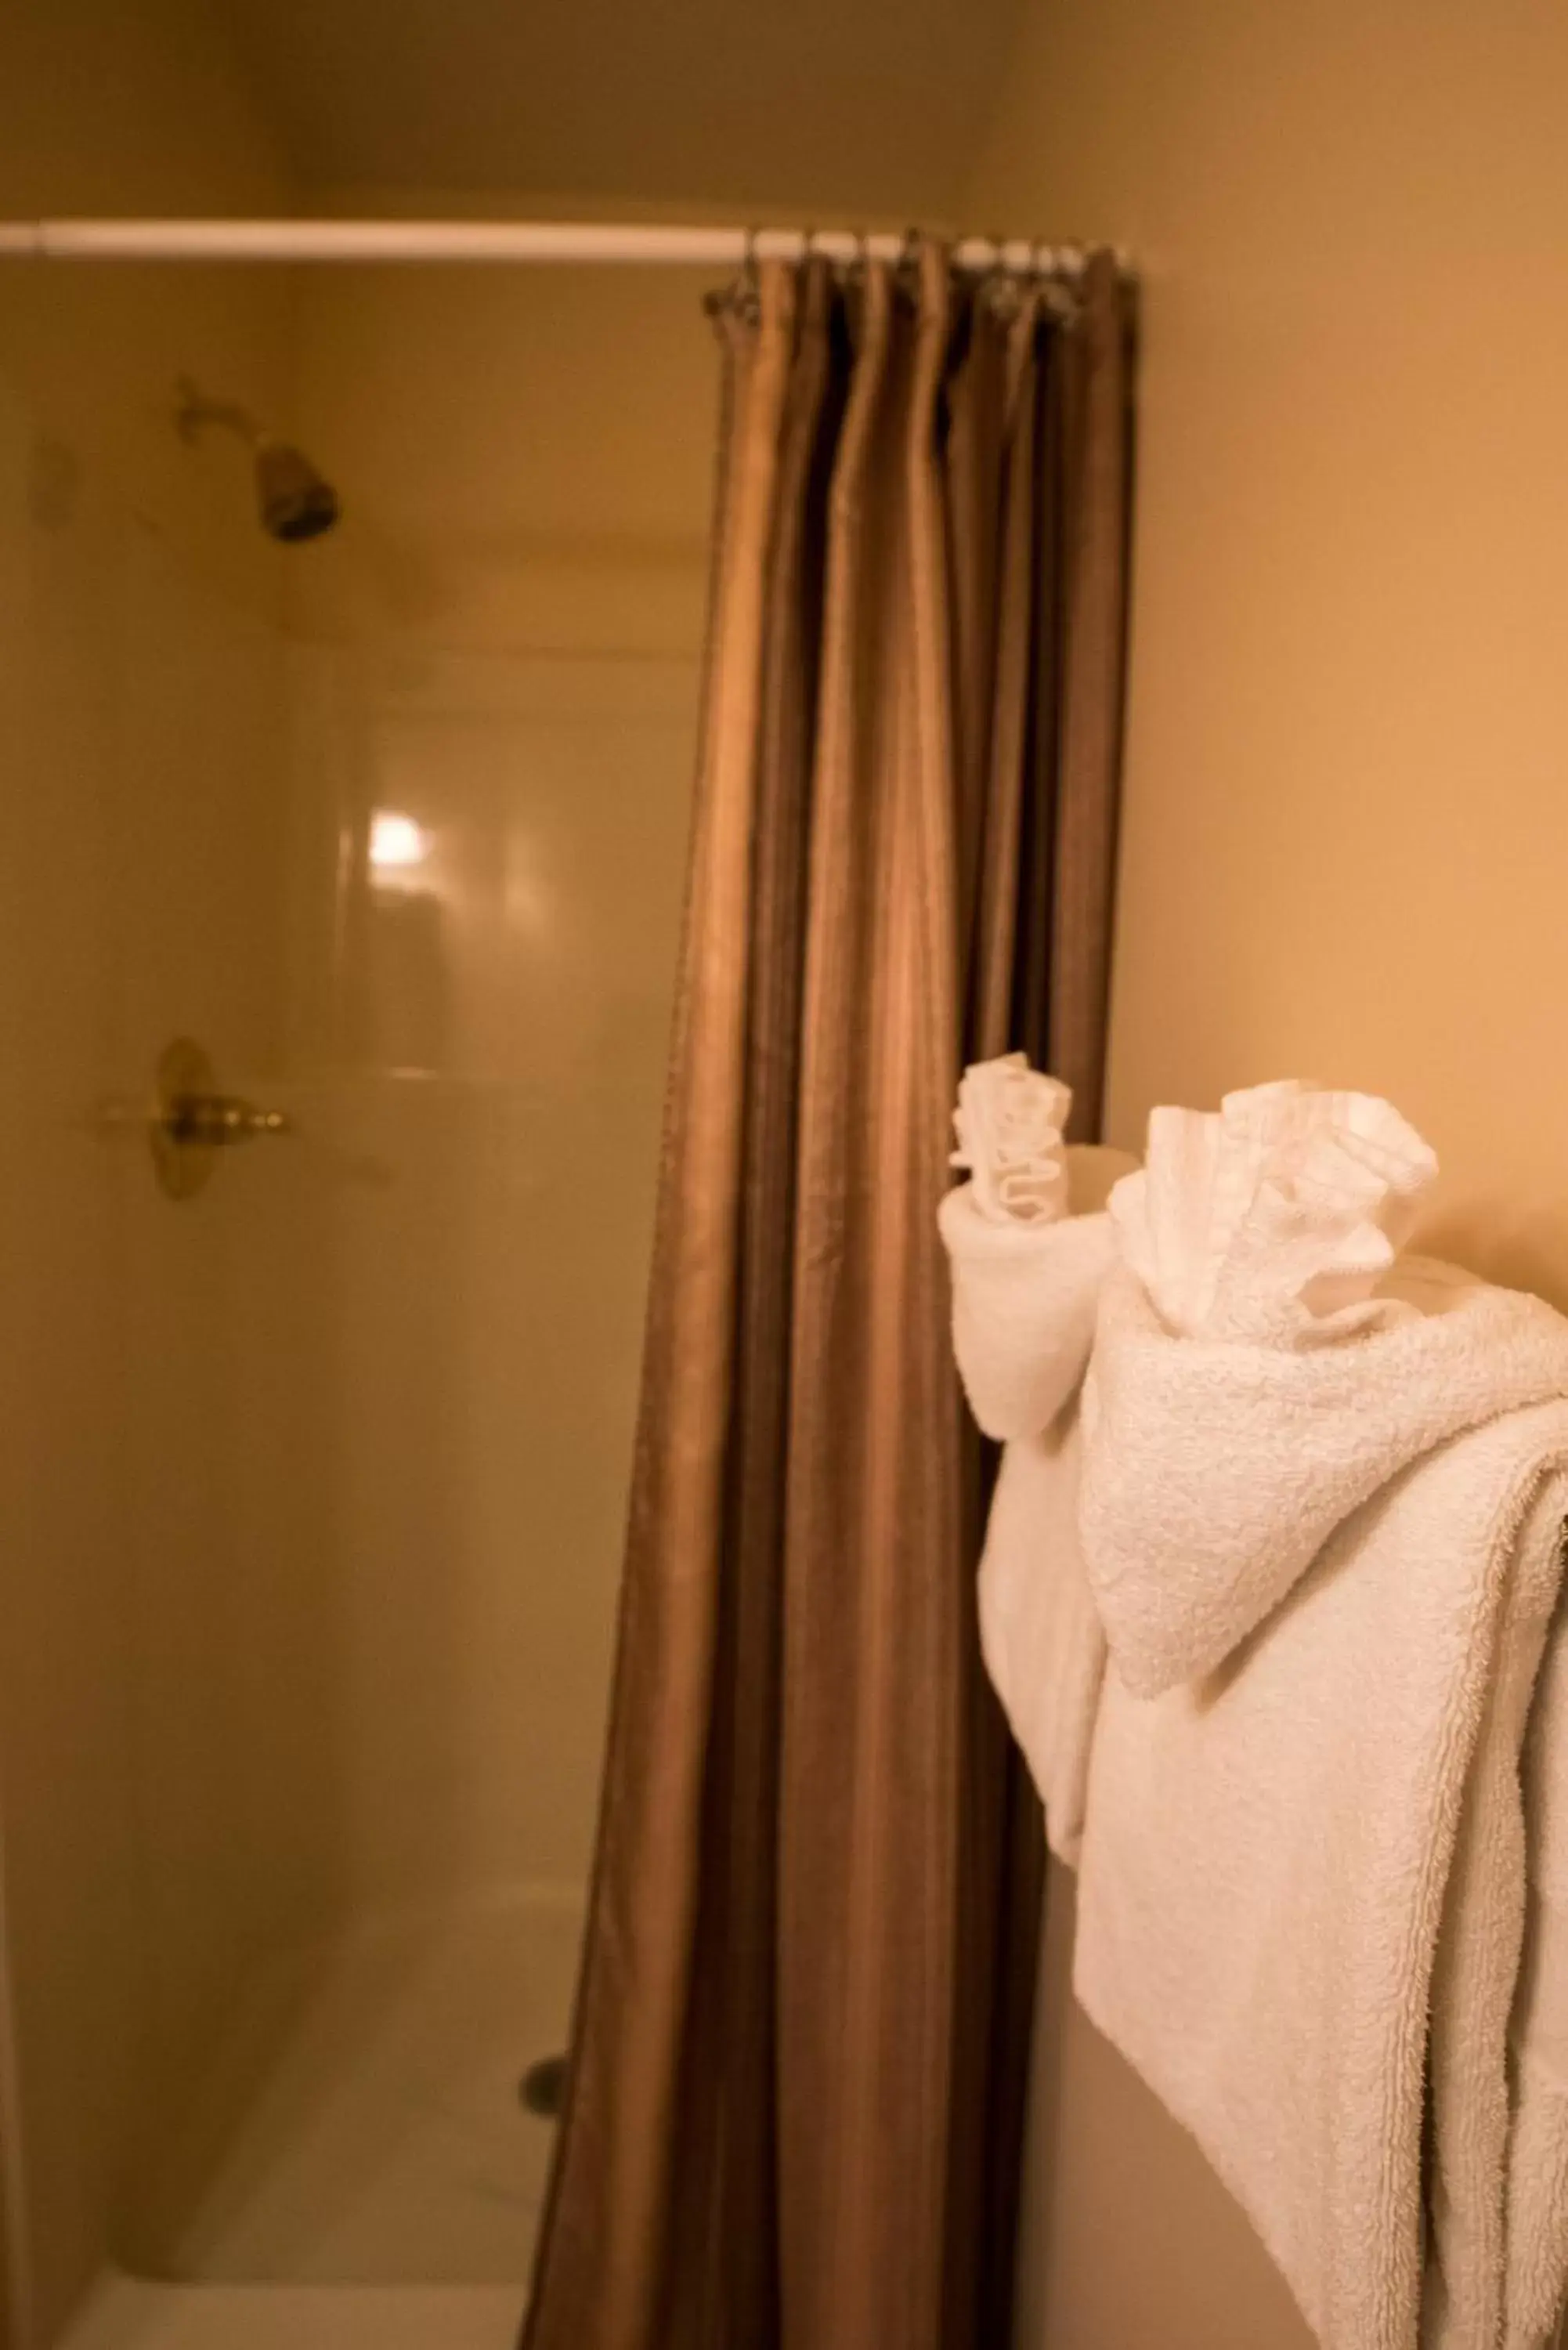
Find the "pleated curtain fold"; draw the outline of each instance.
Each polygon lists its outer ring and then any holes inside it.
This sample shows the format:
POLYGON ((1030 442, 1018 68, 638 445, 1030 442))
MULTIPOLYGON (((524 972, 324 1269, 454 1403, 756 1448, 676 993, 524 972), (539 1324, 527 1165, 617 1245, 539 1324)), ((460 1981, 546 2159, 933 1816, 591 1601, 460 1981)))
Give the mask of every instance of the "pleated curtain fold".
POLYGON ((951 1099, 962 1063, 1018 1045, 1074 1085, 1075 1132, 1097 1131, 1103 1076, 1124 659, 1132 351, 1129 295, 1109 255, 1094 255, 1075 286, 961 278, 929 241, 899 267, 763 263, 721 308, 725 399, 701 743, 605 1790, 566 2106, 524 2333, 525 2350, 989 2350, 1006 2342, 1043 1854, 1039 1819, 980 1669, 972 1588, 988 1469, 960 1408, 934 1210, 946 1183, 951 1099))

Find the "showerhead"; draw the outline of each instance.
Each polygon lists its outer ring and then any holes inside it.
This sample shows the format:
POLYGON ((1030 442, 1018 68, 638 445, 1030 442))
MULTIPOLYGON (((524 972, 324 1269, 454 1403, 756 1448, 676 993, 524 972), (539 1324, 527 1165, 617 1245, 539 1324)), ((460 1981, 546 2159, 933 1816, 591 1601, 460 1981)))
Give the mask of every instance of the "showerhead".
POLYGON ((256 445, 255 466, 258 500, 263 525, 275 538, 286 543, 300 543, 321 536, 338 520, 340 509, 337 493, 297 447, 265 439, 256 445))
POLYGON ((193 444, 206 428, 229 430, 244 440, 253 453, 260 519, 269 535, 283 543, 300 543, 320 536, 337 523, 341 510, 336 491, 299 449, 271 435, 239 404, 205 397, 189 380, 182 379, 176 388, 175 425, 182 439, 193 444))

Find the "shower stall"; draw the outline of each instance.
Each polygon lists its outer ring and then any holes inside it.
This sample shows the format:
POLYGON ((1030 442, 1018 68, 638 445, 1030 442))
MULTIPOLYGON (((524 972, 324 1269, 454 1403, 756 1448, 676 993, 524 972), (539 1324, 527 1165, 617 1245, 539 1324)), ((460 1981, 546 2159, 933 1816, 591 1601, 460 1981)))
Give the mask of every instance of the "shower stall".
POLYGON ((0 2070, 8 2350, 427 2344, 497 2350, 514 2337, 546 2171, 594 1827, 692 770, 714 375, 693 273, 36 269, 0 260, 0 717, 11 820, 0 913, 9 947, 3 1284, 15 1403, 4 1444, 7 1637, 0 1667, 6 1968, 0 2070))

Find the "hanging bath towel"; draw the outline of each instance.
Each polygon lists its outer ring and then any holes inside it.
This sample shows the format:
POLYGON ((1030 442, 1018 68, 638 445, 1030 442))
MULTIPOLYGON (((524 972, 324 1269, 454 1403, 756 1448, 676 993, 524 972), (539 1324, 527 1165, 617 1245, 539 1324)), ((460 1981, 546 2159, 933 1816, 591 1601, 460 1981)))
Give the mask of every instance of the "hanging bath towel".
POLYGON ((1112 1199, 1127 1263, 1106 1284, 1087 1399, 1081 1521, 1086 1566, 1113 1650, 1092 1754, 1075 1980, 1086 2011, 1199 2140, 1262 2234, 1325 2350, 1537 2350, 1550 2339, 1568 2261, 1568 1944, 1562 1898, 1568 1716, 1552 1625, 1568 1480, 1568 1323, 1542 1304, 1433 1263, 1393 1261, 1432 1156, 1384 1103, 1282 1087, 1230 1098, 1219 1117, 1156 1112, 1147 1169, 1112 1199))
POLYGON ((954 1348, 971 1409, 982 1430, 1003 1444, 979 1575, 980 1625, 984 1662, 1044 1805, 1047 1838, 1057 1856, 1075 1865, 1081 1837, 1088 1754, 1105 1665, 1105 1641, 1084 1575, 1078 1538, 1079 1394, 1093 1336, 1099 1291, 1116 1256, 1116 1233, 1101 1205, 1112 1182, 1137 1163, 1126 1154, 1092 1146, 1064 1148, 1062 1129, 1072 1097, 1064 1085, 1030 1069, 1022 1053, 971 1068, 960 1090, 955 1160, 971 1177, 944 1198, 938 1219, 952 1267, 954 1348))

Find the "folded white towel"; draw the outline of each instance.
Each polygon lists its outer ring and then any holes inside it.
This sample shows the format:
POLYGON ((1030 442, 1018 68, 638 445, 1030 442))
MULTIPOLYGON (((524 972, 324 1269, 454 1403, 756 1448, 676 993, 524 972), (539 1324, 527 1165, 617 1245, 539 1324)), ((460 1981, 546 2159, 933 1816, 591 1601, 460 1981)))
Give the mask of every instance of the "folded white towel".
POLYGON ((1069 1092, 1015 1056, 970 1070, 961 1089, 956 1162, 971 1169, 971 1180, 946 1195, 938 1218, 952 1266, 954 1348, 973 1413, 984 1431, 1004 1443, 979 1575, 979 1618, 985 1663, 1044 1802, 1051 1847, 1070 1863, 1078 1852, 1089 1746, 1105 1663, 1105 1641, 1084 1575, 1077 1536, 1078 1395, 1092 1339, 1098 1290, 1116 1256, 1115 1232, 1101 1207, 1111 1182, 1137 1162, 1119 1151, 1061 1145, 1069 1092))
MULTIPOLYGON (((1549 2337, 1568 2262, 1568 1915, 1558 1879, 1527 1892, 1525 1859, 1568 1826, 1568 1666, 1548 1659, 1521 1799, 1521 1753, 1559 1580, 1568 1474, 1568 1323, 1537 1300, 1487 1287, 1446 1266, 1405 1264, 1374 1294, 1367 1228, 1417 1186, 1421 1155, 1357 1106, 1349 1130, 1398 1146, 1367 1180, 1365 1151, 1325 1181, 1319 1224, 1303 1191, 1281 1227, 1288 1271, 1266 1260, 1252 1204, 1230 1218, 1220 1276, 1205 1288, 1168 1250, 1162 1311, 1126 1268, 1106 1284, 1085 1419, 1082 1520, 1086 1565, 1111 1639, 1088 1786, 1074 1979, 1087 2012, 1195 2135, 1258 2227, 1326 2350, 1537 2350, 1549 2337), (1245 1327, 1250 1312, 1233 1269, 1251 1248, 1267 1342, 1172 1335, 1180 1321, 1245 1327), (1429 2184, 1422 2213, 1423 2096, 1429 2077, 1429 2184)), ((1152 1128, 1149 1180, 1164 1232, 1213 1231, 1152 1128)), ((1314 1167, 1332 1169, 1346 1122, 1305 1120, 1314 1167)), ((1203 1186, 1224 1154, 1171 1128, 1203 1186)))

